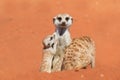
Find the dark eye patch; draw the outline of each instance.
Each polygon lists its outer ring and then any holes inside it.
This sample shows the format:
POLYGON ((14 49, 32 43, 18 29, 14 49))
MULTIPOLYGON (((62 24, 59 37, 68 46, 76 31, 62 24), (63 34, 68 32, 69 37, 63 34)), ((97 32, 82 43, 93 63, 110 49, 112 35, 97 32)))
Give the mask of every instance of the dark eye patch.
POLYGON ((69 17, 66 17, 65 20, 68 21, 69 19, 69 17))
POLYGON ((61 17, 57 17, 57 18, 60 22, 62 19, 61 17))
POLYGON ((53 49, 54 47, 54 43, 50 46, 52 46, 53 49))
POLYGON ((48 43, 48 46, 50 46, 50 43, 48 43))
POLYGON ((50 37, 50 42, 53 38, 54 37, 50 37))

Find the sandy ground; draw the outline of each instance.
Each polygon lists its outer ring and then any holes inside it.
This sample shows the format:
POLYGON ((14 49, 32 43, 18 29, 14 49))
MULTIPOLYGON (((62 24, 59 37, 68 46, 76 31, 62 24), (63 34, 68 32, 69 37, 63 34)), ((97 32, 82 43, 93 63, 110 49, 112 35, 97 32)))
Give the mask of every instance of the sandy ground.
POLYGON ((120 80, 120 26, 120 0, 50 0, 0 0, 0 80, 120 80), (59 13, 68 13, 73 16, 74 20, 74 22, 70 30, 72 37, 78 37, 84 35, 88 35, 92 37, 96 44, 96 67, 93 69, 90 68, 90 65, 87 69, 83 69, 77 72, 73 71, 66 71, 58 72, 50 74, 46 73, 40 73, 39 70, 40 65, 41 61, 42 49, 42 43, 41 45, 42 40, 46 35, 50 34, 55 30, 54 26, 52 22, 52 17, 58 14, 59 13))

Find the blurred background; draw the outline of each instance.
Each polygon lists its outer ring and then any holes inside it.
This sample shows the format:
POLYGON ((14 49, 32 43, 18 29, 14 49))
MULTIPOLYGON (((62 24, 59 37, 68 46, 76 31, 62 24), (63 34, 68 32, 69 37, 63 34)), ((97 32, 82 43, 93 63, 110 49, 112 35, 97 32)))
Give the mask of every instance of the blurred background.
POLYGON ((80 80, 82 77, 82 80, 120 80, 120 75, 119 77, 120 71, 120 57, 119 59, 120 53, 120 30, 120 0, 0 0, 0 80, 55 80, 80 80), (70 29, 71 34, 72 38, 79 37, 83 35, 87 35, 91 37, 95 41, 96 47, 96 67, 92 70, 89 66, 88 68, 84 70, 80 70, 79 72, 71 71, 66 71, 58 72, 50 74, 44 73, 40 73, 39 71, 42 55, 42 40, 45 36, 54 32, 55 28, 52 22, 52 18, 58 14, 60 13, 66 13, 70 14, 73 18, 73 24, 70 29))

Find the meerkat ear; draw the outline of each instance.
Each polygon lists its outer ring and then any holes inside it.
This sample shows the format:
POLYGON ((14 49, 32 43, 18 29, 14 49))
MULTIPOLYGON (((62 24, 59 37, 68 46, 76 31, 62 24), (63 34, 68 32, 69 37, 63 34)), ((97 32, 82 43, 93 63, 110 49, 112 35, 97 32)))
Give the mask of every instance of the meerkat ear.
POLYGON ((55 21, 56 17, 53 18, 53 24, 55 21))
POLYGON ((42 44, 44 45, 44 40, 42 40, 42 44))
POLYGON ((73 24, 73 18, 71 18, 72 22, 73 24))
POLYGON ((43 45, 43 49, 45 49, 45 45, 43 41, 42 43, 43 45))
POLYGON ((55 39, 56 38, 54 33, 53 38, 55 39))

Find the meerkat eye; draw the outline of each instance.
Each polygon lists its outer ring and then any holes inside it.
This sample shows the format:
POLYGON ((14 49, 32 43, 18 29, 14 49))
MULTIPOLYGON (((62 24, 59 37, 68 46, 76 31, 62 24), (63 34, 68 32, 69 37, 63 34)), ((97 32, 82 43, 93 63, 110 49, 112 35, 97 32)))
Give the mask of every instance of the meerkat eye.
POLYGON ((55 18, 53 18, 53 24, 55 22, 55 18))
POLYGON ((61 17, 57 17, 57 18, 60 22, 62 19, 61 17))
POLYGON ((66 19, 67 22, 69 19, 69 17, 64 18, 66 19))
POLYGON ((50 43, 48 43, 48 46, 50 46, 50 43))
POLYGON ((53 38, 54 37, 50 37, 50 42, 53 38))
POLYGON ((54 42, 52 45, 52 49, 54 46, 54 42))

